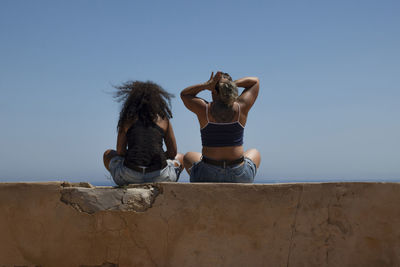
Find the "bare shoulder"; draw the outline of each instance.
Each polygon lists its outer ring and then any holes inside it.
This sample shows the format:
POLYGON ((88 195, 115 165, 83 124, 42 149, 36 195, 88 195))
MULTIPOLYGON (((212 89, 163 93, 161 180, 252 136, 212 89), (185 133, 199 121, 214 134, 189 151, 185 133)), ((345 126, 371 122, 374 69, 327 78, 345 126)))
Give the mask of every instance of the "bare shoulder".
POLYGON ((206 108, 209 104, 205 99, 201 98, 198 98, 193 101, 196 104, 192 106, 194 107, 191 111, 193 112, 199 117, 205 116, 206 108))
POLYGON ((239 98, 234 102, 236 102, 240 110, 240 113, 247 113, 248 111, 247 106, 248 108, 247 101, 246 103, 243 99, 239 98))
POLYGON ((237 102, 239 103, 243 113, 247 114, 251 108, 254 104, 258 96, 260 86, 259 85, 259 79, 256 77, 246 77, 237 81, 237 85, 245 88, 240 96, 238 97, 237 102))
POLYGON ((128 131, 136 121, 138 119, 133 119, 135 120, 129 120, 124 123, 124 125, 123 130, 125 134, 128 132, 128 131))
POLYGON ((158 117, 158 118, 156 122, 157 125, 165 132, 167 132, 169 127, 169 125, 170 123, 168 118, 164 118, 158 117))

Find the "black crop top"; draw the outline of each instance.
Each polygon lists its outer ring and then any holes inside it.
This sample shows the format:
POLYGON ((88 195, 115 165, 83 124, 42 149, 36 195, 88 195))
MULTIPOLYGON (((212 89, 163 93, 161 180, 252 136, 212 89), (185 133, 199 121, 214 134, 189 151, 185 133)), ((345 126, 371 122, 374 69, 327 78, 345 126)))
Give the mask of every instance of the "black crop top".
POLYGON ((128 148, 127 152, 125 156, 124 165, 128 167, 133 166, 138 167, 136 166, 151 167, 157 169, 162 169, 166 164, 166 157, 163 148, 164 131, 158 125, 154 123, 150 123, 149 125, 145 126, 142 121, 138 120, 129 128, 126 134, 127 140, 128 148))
POLYGON ((239 120, 240 116, 240 106, 237 102, 238 106, 238 120, 234 122, 228 123, 220 123, 210 122, 208 116, 208 103, 206 106, 206 110, 207 122, 206 126, 199 131, 201 132, 202 146, 211 147, 239 146, 243 145, 243 141, 244 127, 240 124, 239 120))

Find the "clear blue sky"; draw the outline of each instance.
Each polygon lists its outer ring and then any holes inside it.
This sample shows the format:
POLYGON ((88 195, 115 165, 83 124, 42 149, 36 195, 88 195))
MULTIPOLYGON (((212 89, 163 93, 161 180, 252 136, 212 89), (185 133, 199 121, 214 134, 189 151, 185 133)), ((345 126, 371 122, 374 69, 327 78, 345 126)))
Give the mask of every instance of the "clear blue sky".
MULTIPOLYGON (((259 76, 261 83, 259 98, 249 116, 245 132, 245 149, 257 147, 263 159, 255 182, 308 180, 325 181, 334 179, 349 180, 391 180, 400 178, 400 30, 399 1, 111 1, 25 1, 1 0, 0 8, 0 181, 34 181, 60 180, 111 183, 102 162, 103 151, 116 145, 116 125, 120 106, 111 97, 112 85, 128 80, 154 80, 177 97, 172 101, 174 117, 172 121, 180 152, 201 150, 199 127, 195 116, 185 109, 179 97, 179 91, 189 85, 208 80, 211 71, 222 70, 231 74, 236 79, 245 76, 259 76)), ((182 180, 187 181, 186 173, 182 180)))

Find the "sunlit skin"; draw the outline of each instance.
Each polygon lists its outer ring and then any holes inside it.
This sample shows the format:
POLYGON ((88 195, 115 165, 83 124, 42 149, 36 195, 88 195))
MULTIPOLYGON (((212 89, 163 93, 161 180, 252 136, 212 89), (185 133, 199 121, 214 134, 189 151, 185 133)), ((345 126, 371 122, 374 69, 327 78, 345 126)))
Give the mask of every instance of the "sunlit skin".
MULTIPOLYGON (((196 114, 201 128, 205 127, 207 124, 206 103, 203 99, 197 97, 198 93, 204 90, 208 90, 211 91, 213 102, 209 103, 211 108, 214 103, 218 101, 219 96, 215 89, 216 83, 221 83, 229 81, 221 76, 221 72, 217 72, 214 76, 212 72, 210 79, 206 83, 195 85, 188 87, 181 92, 181 97, 186 107, 196 114)), ((243 146, 217 147, 210 147, 202 146, 202 153, 194 152, 189 152, 184 155, 184 165, 186 170, 190 173, 190 169, 194 162, 200 161, 202 155, 209 158, 217 160, 234 160, 244 156, 249 158, 255 163, 258 169, 260 162, 260 153, 255 149, 244 151, 243 146)), ((246 125, 248 113, 257 98, 259 90, 259 79, 255 77, 246 77, 235 81, 235 84, 239 87, 245 88, 241 95, 234 101, 240 105, 240 114, 239 121, 242 126, 246 125)), ((232 104, 232 111, 234 113, 232 122, 238 119, 239 112, 237 104, 232 104)), ((214 122, 218 122, 218 118, 214 118, 210 111, 208 114, 209 121, 214 122)))

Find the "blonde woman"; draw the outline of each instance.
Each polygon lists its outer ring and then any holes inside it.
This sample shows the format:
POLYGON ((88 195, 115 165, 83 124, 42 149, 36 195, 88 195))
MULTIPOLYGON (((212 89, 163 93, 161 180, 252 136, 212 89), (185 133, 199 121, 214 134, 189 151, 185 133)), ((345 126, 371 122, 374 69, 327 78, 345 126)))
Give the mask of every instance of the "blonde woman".
POLYGON ((202 142, 202 153, 194 152, 189 152, 184 155, 184 167, 190 175, 190 182, 228 182, 249 183, 253 182, 261 160, 260 153, 255 149, 244 151, 243 144, 243 136, 248 114, 258 96, 259 88, 259 79, 255 77, 246 77, 235 81, 234 82, 228 73, 217 72, 214 77, 213 72, 210 78, 207 82, 187 87, 181 93, 181 98, 188 109, 196 114, 199 122, 202 142), (209 90, 212 95, 212 102, 210 103, 196 96, 203 90, 209 90), (238 87, 243 87, 244 89, 240 96, 238 94, 238 87))

